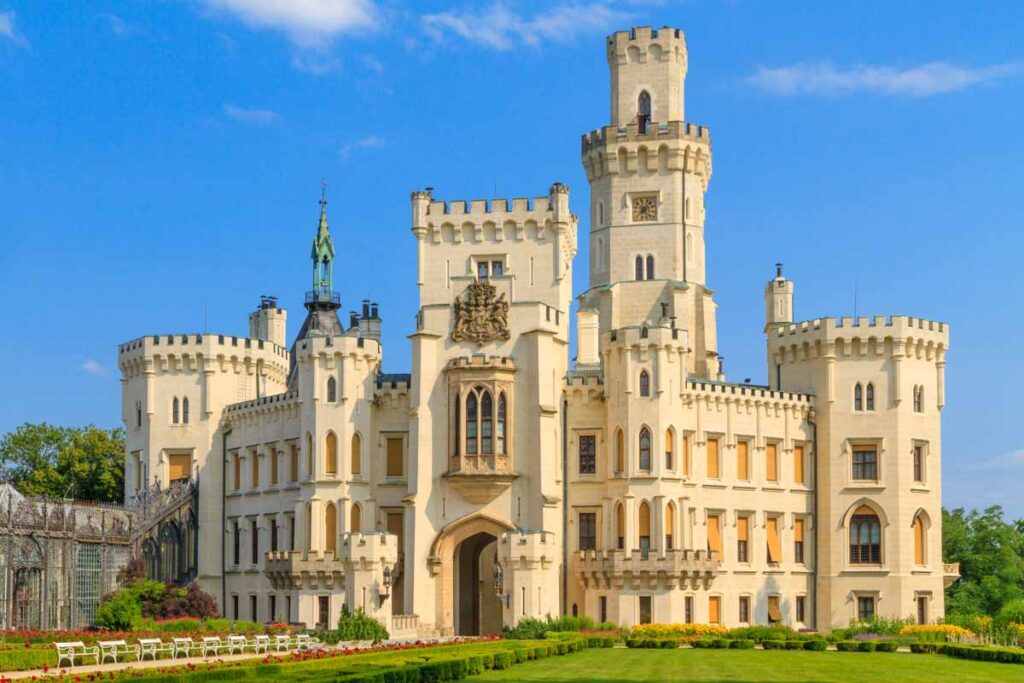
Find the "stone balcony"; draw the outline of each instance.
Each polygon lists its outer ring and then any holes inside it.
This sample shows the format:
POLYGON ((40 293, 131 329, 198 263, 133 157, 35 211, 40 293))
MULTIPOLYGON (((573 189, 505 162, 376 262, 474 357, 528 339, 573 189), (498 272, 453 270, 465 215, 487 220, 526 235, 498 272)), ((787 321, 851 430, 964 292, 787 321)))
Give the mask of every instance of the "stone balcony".
POLYGON ((452 455, 449 461, 449 470, 443 477, 468 501, 475 504, 488 503, 509 487, 518 476, 512 469, 510 454, 481 454, 479 455, 452 455))
POLYGON ((305 553, 301 551, 269 551, 266 555, 264 572, 274 589, 289 589, 314 588, 340 589, 344 588, 346 564, 332 552, 316 551, 305 553))
POLYGON ((721 562, 717 552, 701 550, 675 549, 663 551, 653 550, 648 551, 598 550, 579 551, 575 558, 575 571, 585 587, 623 589, 683 588, 689 585, 692 589, 708 588, 720 569, 721 562))
POLYGON ((943 578, 944 588, 948 588, 960 578, 960 567, 959 563, 943 563, 943 578))

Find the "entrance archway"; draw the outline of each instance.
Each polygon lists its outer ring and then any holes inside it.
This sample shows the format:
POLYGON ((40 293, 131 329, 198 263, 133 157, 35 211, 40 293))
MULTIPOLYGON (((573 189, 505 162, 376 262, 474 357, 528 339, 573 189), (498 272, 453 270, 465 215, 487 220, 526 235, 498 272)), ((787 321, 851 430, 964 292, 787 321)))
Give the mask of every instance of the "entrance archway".
POLYGON ((512 530, 513 526, 507 522, 482 514, 462 518, 442 529, 431 548, 430 561, 436 589, 436 625, 443 635, 461 635, 498 633, 502 625, 501 600, 495 596, 493 585, 493 567, 496 560, 497 540, 504 532, 512 530))

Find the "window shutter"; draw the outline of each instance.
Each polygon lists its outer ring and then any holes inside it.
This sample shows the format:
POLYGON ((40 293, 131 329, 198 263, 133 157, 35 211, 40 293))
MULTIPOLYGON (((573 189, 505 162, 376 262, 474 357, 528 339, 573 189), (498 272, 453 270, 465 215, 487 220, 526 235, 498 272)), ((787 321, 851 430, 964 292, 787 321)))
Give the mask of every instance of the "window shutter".
POLYGON ((191 475, 191 454, 171 454, 169 457, 169 481, 173 481, 185 479, 189 479, 191 475))
POLYGON ((778 481, 778 468, 777 445, 772 443, 766 445, 766 479, 769 481, 778 481))
POLYGON ((241 462, 239 454, 235 453, 233 456, 233 477, 234 489, 236 490, 240 489, 241 479, 240 469, 241 467, 241 462))
POLYGON ((796 519, 794 525, 794 542, 804 542, 804 519, 796 519))
POLYGON ((793 481, 799 484, 807 484, 807 479, 804 473, 804 446, 793 446, 793 481))
POLYGON ((914 542, 915 564, 920 565, 926 564, 925 560, 924 541, 924 527, 922 519, 919 515, 914 522, 914 542))
POLYGON ((740 517, 737 521, 737 531, 738 541, 749 541, 749 517, 740 517))
POLYGON ((768 611, 770 619, 775 622, 781 622, 781 614, 779 606, 779 596, 768 596, 768 611))
POLYGON ((737 443, 737 478, 741 480, 749 480, 749 446, 748 442, 742 441, 737 443))
POLYGON ((709 623, 714 624, 720 623, 720 597, 716 596, 709 597, 709 623))
POLYGON ((712 515, 708 515, 707 524, 708 546, 710 550, 718 552, 721 557, 722 551, 720 524, 720 516, 716 514, 712 515))
POLYGON ((777 563, 781 563, 781 545, 779 537, 779 519, 776 517, 770 517, 766 522, 768 541, 768 554, 770 562, 777 563))
POLYGON ((387 438, 387 452, 386 475, 390 477, 398 477, 403 476, 403 444, 401 438, 387 438))
POLYGON ((719 440, 716 438, 709 438, 706 443, 707 459, 707 476, 710 478, 719 478, 719 440))

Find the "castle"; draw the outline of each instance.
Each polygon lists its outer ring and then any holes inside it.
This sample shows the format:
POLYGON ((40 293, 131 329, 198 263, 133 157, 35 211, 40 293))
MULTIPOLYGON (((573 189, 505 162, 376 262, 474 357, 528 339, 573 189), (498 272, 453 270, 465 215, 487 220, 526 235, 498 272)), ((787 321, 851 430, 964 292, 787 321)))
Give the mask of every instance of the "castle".
POLYGON ((608 36, 605 46, 611 77, 611 122, 582 137, 582 160, 590 186, 589 282, 573 321, 571 281, 579 225, 566 187, 556 182, 543 198, 444 202, 428 190, 411 193, 411 220, 420 304, 413 332, 411 374, 383 374, 380 309, 369 301, 343 325, 333 271, 335 248, 323 199, 312 249, 312 279, 303 326, 289 346, 285 312, 269 297, 249 316, 250 336, 165 334, 142 337, 119 346, 127 440, 126 497, 135 502, 170 488, 178 493, 173 514, 155 515, 140 549, 151 577, 201 583, 233 618, 333 626, 343 609, 364 609, 398 634, 491 634, 526 617, 575 613, 627 625, 648 622, 786 625, 824 630, 876 615, 932 622, 944 614, 943 589, 958 573, 941 559, 940 428, 948 331, 946 324, 908 317, 794 319, 794 285, 779 269, 765 287, 767 386, 725 380, 717 347, 715 294, 707 285, 705 193, 711 178, 712 152, 708 128, 684 122, 687 48, 682 30, 637 28, 608 36), (570 323, 576 324, 578 354, 570 364, 570 323))

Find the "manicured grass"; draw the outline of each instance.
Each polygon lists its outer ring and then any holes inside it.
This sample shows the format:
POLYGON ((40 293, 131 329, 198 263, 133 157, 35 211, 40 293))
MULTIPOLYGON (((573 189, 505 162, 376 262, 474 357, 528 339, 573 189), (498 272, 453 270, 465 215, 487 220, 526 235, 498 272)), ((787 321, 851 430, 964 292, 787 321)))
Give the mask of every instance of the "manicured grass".
POLYGON ((890 683, 948 682, 965 683, 998 683, 1003 681, 1019 683, 1024 679, 1024 665, 964 661, 940 655, 922 655, 899 653, 863 653, 739 650, 630 650, 617 649, 587 650, 568 656, 527 662, 508 670, 487 672, 471 681, 545 681, 561 683, 596 681, 677 681, 708 683, 770 683, 783 682, 816 683, 876 681, 890 683))

